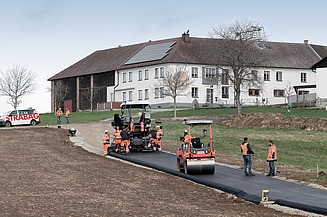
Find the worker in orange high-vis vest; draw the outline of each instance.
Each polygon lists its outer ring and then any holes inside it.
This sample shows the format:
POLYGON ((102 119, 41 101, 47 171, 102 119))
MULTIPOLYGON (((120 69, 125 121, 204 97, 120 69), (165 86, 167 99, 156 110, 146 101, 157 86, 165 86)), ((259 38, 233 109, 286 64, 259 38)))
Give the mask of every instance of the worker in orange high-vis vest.
POLYGON ((134 120, 135 119, 131 118, 130 125, 130 132, 134 132, 135 128, 134 130, 134 120))
POLYGON ((247 137, 245 137, 243 143, 241 145, 241 150, 244 161, 244 172, 246 176, 255 176, 255 174, 253 174, 251 170, 252 168, 252 162, 251 155, 254 155, 254 153, 250 146, 249 142, 247 137), (247 168, 248 166, 248 170, 247 172, 247 168))
POLYGON ((162 149, 162 142, 163 132, 161 128, 159 127, 161 126, 157 126, 156 138, 157 138, 158 151, 161 151, 162 149))
POLYGON ((67 122, 68 124, 69 122, 70 110, 67 108, 66 107, 65 115, 67 122))
POLYGON ((130 153, 129 152, 130 140, 130 133, 127 127, 123 127, 123 131, 122 129, 121 134, 122 145, 125 145, 126 154, 130 153))
POLYGON ((102 140, 103 144, 104 151, 104 155, 107 155, 108 154, 107 149, 108 151, 108 146, 110 143, 110 135, 109 130, 105 130, 105 132, 102 140))
POLYGON ((274 145, 272 140, 271 139, 268 143, 269 147, 267 158, 268 163, 269 161, 269 166, 270 170, 267 176, 275 176, 275 167, 274 162, 277 161, 277 153, 276 146, 274 145))
POLYGON ((121 129, 120 131, 119 126, 117 126, 116 129, 113 134, 115 138, 115 151, 118 152, 118 145, 120 145, 121 141, 121 129))
POLYGON ((57 124, 61 124, 61 117, 63 114, 62 110, 60 109, 62 108, 59 108, 56 113, 57 119, 57 124))
POLYGON ((156 139, 157 133, 155 127, 153 126, 152 130, 150 130, 149 134, 150 140, 148 146, 148 148, 151 148, 152 147, 154 151, 156 151, 157 141, 157 137, 156 139))
POLYGON ((144 132, 144 123, 142 122, 140 123, 141 131, 142 132, 144 132))

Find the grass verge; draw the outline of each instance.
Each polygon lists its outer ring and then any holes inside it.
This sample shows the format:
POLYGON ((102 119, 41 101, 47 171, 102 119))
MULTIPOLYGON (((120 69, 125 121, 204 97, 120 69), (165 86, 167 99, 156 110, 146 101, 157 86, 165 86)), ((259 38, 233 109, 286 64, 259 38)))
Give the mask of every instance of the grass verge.
MULTIPOLYGON (((327 111, 322 109, 313 109, 297 108, 293 108, 289 113, 286 108, 274 107, 245 107, 241 109, 243 113, 251 113, 255 112, 266 113, 280 113, 286 116, 291 115, 297 115, 305 117, 321 117, 326 118, 327 116, 327 111)), ((226 108, 214 109, 202 108, 200 109, 194 110, 190 109, 182 110, 177 111, 177 117, 200 116, 228 116, 237 114, 237 109, 235 108, 226 108)), ((153 119, 154 118, 166 118, 173 117, 174 113, 173 111, 166 111, 168 112, 163 112, 152 114, 153 119)))

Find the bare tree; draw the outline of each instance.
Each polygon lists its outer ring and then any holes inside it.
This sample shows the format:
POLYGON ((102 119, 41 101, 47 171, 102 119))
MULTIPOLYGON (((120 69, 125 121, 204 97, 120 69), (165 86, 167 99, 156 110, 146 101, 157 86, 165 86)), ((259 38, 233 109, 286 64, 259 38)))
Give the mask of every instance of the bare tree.
POLYGON ((50 87, 50 91, 53 93, 54 99, 54 100, 55 106, 54 104, 55 110, 61 107, 63 102, 69 91, 69 87, 63 81, 59 80, 56 81, 54 81, 54 87, 52 90, 50 87))
POLYGON ((267 60, 266 55, 269 45, 266 41, 266 38, 262 27, 258 23, 247 21, 236 21, 232 24, 227 26, 222 26, 218 28, 214 28, 211 36, 215 39, 208 53, 208 57, 212 63, 219 68, 227 71, 227 77, 231 82, 233 86, 238 114, 241 114, 242 110, 241 97, 242 88, 260 85, 261 78, 258 75, 255 69, 263 64, 267 60))
POLYGON ((9 69, 5 73, 1 72, 0 83, 0 96, 4 96, 9 98, 7 102, 9 104, 15 108, 13 109, 17 109, 17 108, 22 101, 21 102, 21 97, 30 94, 36 89, 35 74, 30 71, 28 71, 27 67, 22 67, 15 65, 11 68, 7 68, 9 69))
POLYGON ((295 91, 290 81, 288 81, 285 85, 285 100, 287 100, 287 104, 288 112, 290 112, 290 98, 295 92, 295 91))
POLYGON ((93 111, 93 103, 96 98, 99 94, 99 92, 100 92, 98 88, 86 88, 81 90, 81 94, 86 98, 89 103, 90 101, 90 109, 92 113, 93 111))
POLYGON ((174 117, 176 117, 176 109, 177 97, 180 96, 185 96, 189 94, 188 88, 193 82, 190 78, 185 66, 181 67, 176 66, 178 67, 172 67, 168 68, 165 72, 164 77, 158 79, 158 80, 154 85, 155 88, 154 91, 159 91, 161 92, 156 93, 164 96, 168 96, 173 98, 174 102, 174 117), (163 90, 165 91, 163 93, 162 90, 163 90))

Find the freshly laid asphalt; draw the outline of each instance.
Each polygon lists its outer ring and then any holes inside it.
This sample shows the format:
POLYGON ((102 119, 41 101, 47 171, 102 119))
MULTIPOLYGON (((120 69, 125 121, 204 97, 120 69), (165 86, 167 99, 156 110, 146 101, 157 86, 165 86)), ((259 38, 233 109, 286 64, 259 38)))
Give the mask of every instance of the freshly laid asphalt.
POLYGON ((257 174, 251 177, 244 175, 243 171, 216 164, 214 175, 190 175, 178 172, 177 167, 176 156, 172 154, 163 152, 139 152, 126 155, 120 155, 116 153, 110 153, 111 156, 141 165, 159 170, 191 180, 235 195, 246 200, 257 203, 261 201, 262 190, 269 190, 269 201, 273 201, 277 204, 299 209, 320 214, 327 215, 327 191, 276 179, 257 174))

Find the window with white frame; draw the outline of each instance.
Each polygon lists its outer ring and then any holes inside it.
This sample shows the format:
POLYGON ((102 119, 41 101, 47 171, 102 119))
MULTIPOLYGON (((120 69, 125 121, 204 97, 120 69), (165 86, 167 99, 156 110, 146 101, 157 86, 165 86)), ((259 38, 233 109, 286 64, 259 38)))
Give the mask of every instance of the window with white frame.
POLYGON ((249 89, 249 96, 260 96, 260 90, 258 89, 249 89))
POLYGON ((123 74, 123 83, 126 83, 127 81, 127 73, 125 71, 123 74))
POLYGON ((307 81, 307 73, 301 73, 301 81, 302 83, 306 83, 307 81))
POLYGON ((285 90, 274 90, 274 97, 285 97, 285 90))
POLYGON ((223 68, 222 73, 221 81, 223 85, 229 85, 229 80, 228 76, 229 72, 229 69, 224 69, 223 68))
POLYGON ((127 100, 127 93, 125 92, 123 92, 123 101, 126 102, 127 100))
POLYGON ((192 67, 192 78, 198 78, 198 67, 192 67))
POLYGON ((142 79, 142 70, 139 70, 138 73, 138 80, 141 81, 142 79))
POLYGON ((133 91, 129 91, 129 101, 132 101, 133 99, 133 91))
POLYGON ((145 98, 146 100, 149 99, 149 89, 145 89, 145 98))
POLYGON ((155 88, 155 98, 159 98, 159 97, 160 91, 159 93, 159 88, 155 88))
POLYGON ((145 78, 143 79, 148 80, 149 78, 149 70, 147 68, 145 71, 145 78))
POLYGON ((138 90, 138 99, 141 100, 142 100, 143 96, 142 95, 142 90, 138 90))
POLYGON ((251 80, 257 80, 258 76, 258 71, 256 70, 251 70, 250 77, 251 80))
POLYGON ((159 78, 159 68, 155 68, 155 78, 159 78))
POLYGON ((110 93, 110 96, 111 102, 114 102, 114 93, 110 93))
POLYGON ((165 92, 164 87, 160 87, 160 98, 164 98, 165 92))
POLYGON ((282 81, 282 71, 277 71, 276 74, 276 81, 282 81))
POLYGON ((160 78, 163 78, 164 76, 164 70, 165 72, 164 67, 161 67, 160 70, 160 78))
POLYGON ((129 82, 132 82, 133 78, 133 72, 129 72, 129 82))
POLYGON ((227 87, 223 86, 222 89, 222 98, 227 99, 229 98, 229 87, 227 87))
POLYGON ((198 98, 198 87, 192 87, 192 98, 198 98))
POLYGON ((264 81, 270 81, 270 71, 264 71, 264 81))
POLYGON ((207 68, 209 67, 205 68, 205 77, 208 78, 212 78, 216 77, 216 69, 214 68, 207 68))

